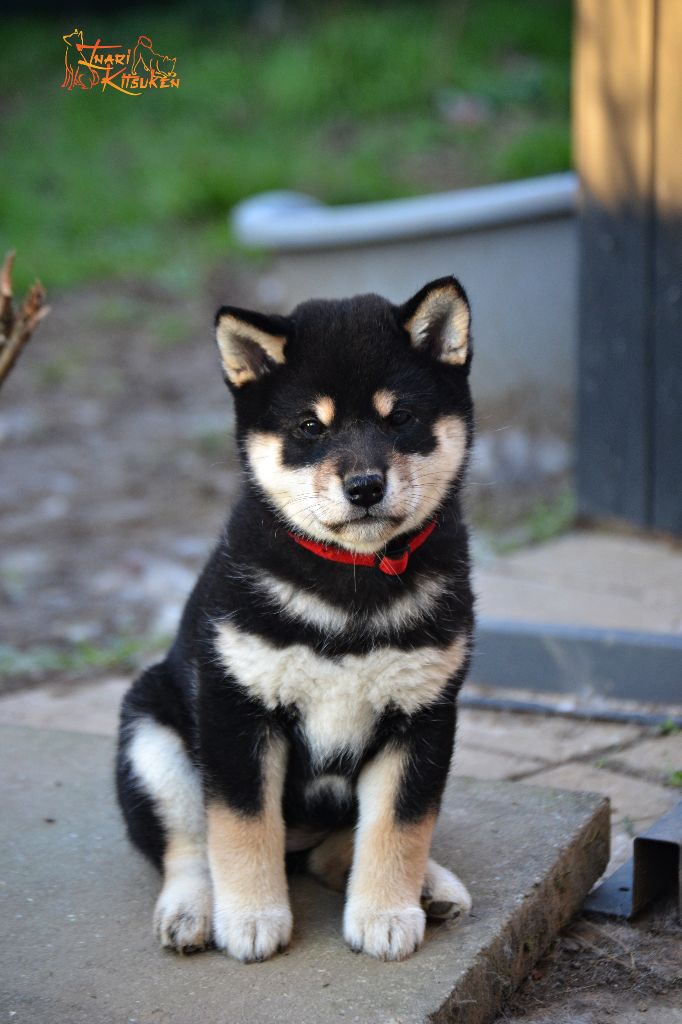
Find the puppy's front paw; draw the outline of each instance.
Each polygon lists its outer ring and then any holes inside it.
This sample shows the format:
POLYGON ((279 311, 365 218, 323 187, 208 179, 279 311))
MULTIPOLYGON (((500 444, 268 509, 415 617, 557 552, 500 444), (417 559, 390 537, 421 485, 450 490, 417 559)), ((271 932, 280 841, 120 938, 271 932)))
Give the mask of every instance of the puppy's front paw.
POLYGON ((214 924, 214 940, 217 947, 240 961, 247 962, 264 961, 289 944, 292 930, 292 915, 289 907, 285 905, 275 905, 252 911, 221 908, 216 910, 214 924))
POLYGON ((210 940, 211 930, 211 900, 210 885, 198 882, 165 886, 157 902, 154 914, 154 930, 163 947, 176 950, 181 953, 189 953, 204 949, 210 940))
POLYGON ((420 906, 410 906, 394 909, 383 909, 349 903, 344 914, 344 938, 353 950, 365 952, 382 960, 401 960, 411 955, 422 944, 425 928, 425 913, 420 906))

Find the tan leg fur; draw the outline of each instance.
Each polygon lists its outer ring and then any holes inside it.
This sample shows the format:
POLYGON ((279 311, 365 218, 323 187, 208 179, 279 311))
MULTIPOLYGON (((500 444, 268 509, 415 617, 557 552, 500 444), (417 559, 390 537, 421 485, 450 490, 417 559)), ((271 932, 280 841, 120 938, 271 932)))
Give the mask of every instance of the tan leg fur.
POLYGON ((286 750, 283 741, 274 740, 263 761, 264 783, 263 806, 260 814, 252 817, 234 811, 224 803, 215 800, 207 807, 208 853, 214 892, 214 938, 217 946, 239 960, 250 961, 267 959, 290 942, 292 917, 289 905, 284 856, 284 826, 281 810, 282 791, 286 766, 286 750))
POLYGON ((431 838, 436 818, 435 813, 429 813, 415 823, 402 823, 396 820, 394 805, 403 773, 403 752, 388 747, 363 769, 358 783, 359 819, 347 901, 344 916, 344 938, 354 948, 386 960, 400 960, 413 953, 423 940, 426 916, 420 904, 431 838))

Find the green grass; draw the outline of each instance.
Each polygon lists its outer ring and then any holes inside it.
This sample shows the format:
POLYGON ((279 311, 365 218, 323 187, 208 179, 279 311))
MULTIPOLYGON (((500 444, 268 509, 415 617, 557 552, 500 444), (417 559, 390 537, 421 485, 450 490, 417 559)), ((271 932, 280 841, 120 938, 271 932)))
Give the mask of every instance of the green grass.
POLYGON ((301 189, 332 203, 381 199, 559 170, 570 163, 568 119, 570 26, 570 0, 447 0, 423 4, 417 0, 371 5, 342 0, 330 6, 299 2, 287 4, 281 29, 267 33, 256 29, 243 12, 240 19, 220 12, 205 17, 189 8, 133 9, 106 20, 93 16, 82 23, 86 39, 133 43, 141 31, 151 36, 158 50, 176 55, 181 87, 132 98, 113 92, 62 90, 63 34, 73 27, 70 20, 5 20, 0 80, 3 126, 0 157, 5 175, 0 197, 1 245, 18 247, 17 283, 22 285, 38 274, 50 288, 115 275, 145 275, 176 289, 191 288, 209 264, 224 256, 230 244, 226 216, 235 202, 262 189, 301 189), (488 119, 476 126, 451 124, 443 114, 441 98, 471 93, 485 103, 488 119))
POLYGON ((100 645, 84 642, 62 647, 39 645, 22 650, 10 645, 0 645, 0 682, 26 678, 40 678, 49 674, 60 673, 75 677, 94 671, 105 671, 131 669, 137 667, 141 658, 162 649, 168 638, 150 637, 118 637, 100 645))
POLYGON ((552 502, 539 501, 530 511, 527 519, 528 539, 530 543, 543 543, 568 531, 574 525, 576 514, 575 494, 571 491, 565 491, 552 502))
POLYGON ((498 555, 510 554, 528 545, 544 543, 562 535, 572 529, 576 520, 576 497, 573 490, 567 488, 548 500, 539 500, 525 508, 522 518, 516 520, 510 528, 501 532, 498 524, 483 516, 479 522, 479 527, 490 534, 491 549, 498 555))

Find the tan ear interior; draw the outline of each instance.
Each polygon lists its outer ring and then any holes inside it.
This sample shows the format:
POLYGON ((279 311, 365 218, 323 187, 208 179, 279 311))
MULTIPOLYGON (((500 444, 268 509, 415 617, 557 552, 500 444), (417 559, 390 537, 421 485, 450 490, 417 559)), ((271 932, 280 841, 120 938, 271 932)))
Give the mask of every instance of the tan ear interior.
POLYGON ((282 365, 285 361, 284 350, 287 337, 268 333, 231 314, 226 314, 219 319, 216 330, 216 338, 225 372, 228 378, 234 386, 239 387, 248 382, 256 380, 269 370, 268 359, 282 365))
POLYGON ((467 303, 453 288, 443 287, 428 293, 405 325, 416 348, 423 348, 435 335, 436 341, 434 352, 441 361, 454 365, 461 365, 465 363, 468 355, 470 324, 470 313, 467 303))

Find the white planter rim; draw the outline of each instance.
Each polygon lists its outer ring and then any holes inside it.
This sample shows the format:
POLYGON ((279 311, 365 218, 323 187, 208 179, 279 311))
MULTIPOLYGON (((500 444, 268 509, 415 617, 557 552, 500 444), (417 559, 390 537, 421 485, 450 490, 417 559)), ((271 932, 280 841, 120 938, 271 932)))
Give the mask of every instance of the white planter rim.
POLYGON ((236 205, 231 214, 232 228, 238 240, 247 247, 278 251, 334 248, 444 235, 541 219, 574 215, 577 205, 578 185, 575 173, 568 172, 498 184, 382 202, 329 206, 305 194, 287 191, 267 192, 249 198, 236 205))

